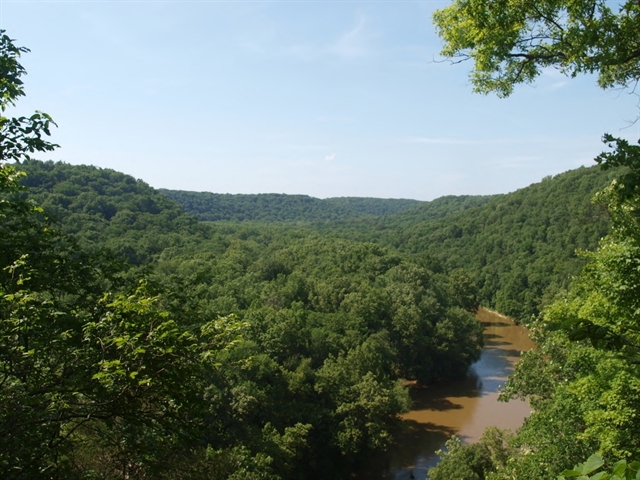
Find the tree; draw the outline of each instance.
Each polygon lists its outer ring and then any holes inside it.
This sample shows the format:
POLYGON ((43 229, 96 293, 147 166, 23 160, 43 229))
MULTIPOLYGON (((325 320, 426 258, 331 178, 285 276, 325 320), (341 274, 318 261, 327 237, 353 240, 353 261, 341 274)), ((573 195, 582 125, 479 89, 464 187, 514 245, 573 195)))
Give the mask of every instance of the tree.
POLYGON ((597 73, 601 87, 634 87, 640 76, 640 2, 633 0, 622 2, 610 2, 603 0, 455 0, 452 5, 436 12, 434 16, 437 32, 444 41, 443 55, 456 61, 472 60, 473 68, 470 78, 475 91, 482 93, 496 92, 500 96, 506 97, 512 93, 515 84, 530 83, 547 67, 553 67, 571 76, 583 73, 597 73))
POLYGON ((600 469, 604 464, 602 457, 598 454, 593 454, 584 462, 562 472, 557 480, 564 480, 568 477, 578 477, 579 479, 598 480, 631 480, 639 477, 640 462, 634 461, 628 465, 626 460, 622 460, 613 465, 611 472, 601 471, 591 476, 586 476, 600 469))
MULTIPOLYGON (((511 94, 516 83, 531 83, 544 67, 554 67, 572 76, 582 73, 598 73, 600 86, 604 88, 617 86, 635 88, 640 76, 640 5, 637 0, 616 3, 617 9, 604 0, 559 1, 555 0, 455 0, 452 5, 435 13, 434 18, 438 32, 445 43, 442 53, 448 58, 474 61, 471 78, 475 91, 483 93, 496 92, 500 97, 511 94)), ((640 234, 640 147, 605 133, 604 141, 613 150, 599 155, 595 160, 604 170, 616 167, 626 167, 619 179, 599 195, 599 201, 606 205, 612 217, 612 232, 602 243, 597 252, 588 256, 589 264, 572 291, 574 310, 570 314, 566 307, 563 314, 552 313, 553 322, 567 330, 574 340, 590 339, 595 347, 640 351, 640 342, 635 337, 639 327, 637 293, 640 289, 640 280, 633 266, 639 262, 640 234)))
MULTIPOLYGON (((36 152, 47 152, 53 150, 58 146, 46 140, 42 136, 50 136, 50 127, 55 124, 48 114, 37 111, 30 117, 13 118, 0 116, 0 162, 13 161, 19 162, 30 158, 30 154, 36 152)), ((12 40, 5 34, 5 30, 0 30, 0 108, 3 114, 9 106, 15 106, 17 100, 25 94, 21 77, 27 73, 18 61, 22 53, 28 52, 28 48, 15 46, 12 40)))

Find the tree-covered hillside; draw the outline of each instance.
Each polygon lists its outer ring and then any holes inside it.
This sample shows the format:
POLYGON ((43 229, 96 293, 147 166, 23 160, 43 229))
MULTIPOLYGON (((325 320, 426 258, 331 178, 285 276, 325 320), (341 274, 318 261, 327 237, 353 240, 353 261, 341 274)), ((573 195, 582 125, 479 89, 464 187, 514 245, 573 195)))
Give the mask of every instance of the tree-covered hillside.
POLYGON ((434 256, 446 269, 464 268, 478 285, 482 304, 515 318, 524 319, 540 312, 540 307, 568 285, 570 278, 580 270, 584 262, 575 254, 578 249, 594 249, 609 229, 609 216, 604 207, 592 202, 594 194, 608 185, 616 177, 617 171, 583 167, 554 176, 512 193, 490 197, 469 197, 462 204, 459 197, 454 197, 453 209, 457 213, 434 218, 433 207, 447 205, 445 197, 397 215, 368 221, 352 222, 339 227, 345 236, 356 239, 366 239, 396 248, 400 251, 409 254, 434 256))
POLYGON ((304 195, 268 194, 220 194, 205 192, 193 192, 163 189, 157 190, 181 205, 185 211, 194 215, 202 221, 239 221, 282 222, 313 222, 395 214, 409 209, 419 204, 418 200, 365 198, 350 197, 332 198, 323 200, 304 195))
MULTIPOLYGON (((244 207, 248 218, 262 218, 258 221, 230 221, 206 226, 198 222, 165 196, 143 182, 112 170, 60 163, 27 161, 19 167, 29 174, 24 183, 30 187, 30 195, 61 220, 65 231, 72 233, 86 246, 95 245, 107 246, 134 264, 148 263, 167 248, 183 246, 206 239, 211 243, 227 244, 223 237, 257 231, 271 242, 291 236, 300 237, 318 232, 325 236, 377 243, 411 256, 432 258, 431 264, 447 271, 463 268, 479 287, 481 303, 518 319, 526 319, 535 314, 569 283, 571 276, 578 272, 584 262, 575 254, 578 249, 592 250, 609 229, 609 218, 604 208, 592 202, 593 195, 611 182, 617 172, 581 167, 508 194, 489 196, 447 196, 428 202, 419 202, 411 208, 398 214, 376 215, 354 213, 356 206, 377 204, 378 212, 385 205, 392 205, 389 200, 344 198, 320 200, 304 196, 270 195, 222 195, 193 193, 194 199, 225 198, 231 217, 238 216, 244 207), (262 215, 262 201, 267 208, 262 215)), ((182 192, 184 199, 192 198, 190 192, 182 192)))
MULTIPOLYGON (((542 311, 542 315, 529 323, 537 347, 525 354, 502 392, 503 399, 518 398, 529 400, 533 411, 516 435, 488 429, 478 444, 466 446, 452 438, 440 464, 428 474, 432 480, 457 478, 494 480, 567 479, 640 479, 640 368, 640 153, 640 144, 604 134, 606 150, 595 159, 606 173, 618 170, 616 180, 597 193, 598 200, 609 212, 612 226, 591 252, 582 253, 585 264, 564 293, 542 311)), ((605 88, 615 87, 635 94, 640 76, 640 54, 638 36, 640 29, 640 3, 634 0, 614 2, 582 0, 571 1, 541 0, 534 2, 492 2, 484 0, 457 0, 434 14, 436 28, 443 41, 443 55, 459 64, 461 59, 471 59, 470 81, 476 91, 508 96, 518 83, 531 83, 539 75, 553 68, 572 77, 582 73, 597 74, 599 85, 605 88)), ((575 240, 582 246, 598 230, 586 211, 576 210, 582 221, 566 232, 553 232, 539 224, 542 235, 575 240)), ((510 279, 515 286, 536 287, 530 275, 510 279)), ((560 204, 566 200, 560 195, 547 201, 560 204)))
POLYGON ((144 182, 116 171, 83 165, 74 166, 61 162, 26 160, 16 167, 28 174, 20 182, 29 189, 25 195, 43 207, 51 217, 57 220, 65 233, 72 234, 85 248, 99 246, 109 248, 117 255, 136 265, 148 263, 168 247, 207 237, 207 232, 193 216, 184 213, 180 207, 144 182))

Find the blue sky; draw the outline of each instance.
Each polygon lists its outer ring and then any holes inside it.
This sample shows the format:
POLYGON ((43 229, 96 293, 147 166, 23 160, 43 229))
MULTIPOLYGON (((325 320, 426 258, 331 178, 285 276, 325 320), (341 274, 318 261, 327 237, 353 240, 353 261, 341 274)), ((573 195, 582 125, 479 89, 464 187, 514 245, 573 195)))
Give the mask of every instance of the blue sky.
POLYGON ((142 179, 156 187, 225 193, 274 193, 307 194, 317 197, 362 196, 427 200, 450 194, 491 194, 511 191, 581 165, 593 165, 592 158, 602 150, 601 135, 606 132, 636 140, 639 135, 638 125, 625 129, 638 114, 638 97, 624 92, 598 90, 594 77, 567 78, 552 70, 546 71, 534 86, 520 86, 509 99, 472 94, 467 78, 470 64, 451 65, 437 56, 441 46, 431 21, 433 10, 447 6, 448 1, 43 1, 0 1, 0 24, 17 43, 32 50, 24 56, 26 95, 14 113, 28 113, 37 109, 51 114, 58 124, 53 140, 62 147, 47 158, 116 169, 142 179))

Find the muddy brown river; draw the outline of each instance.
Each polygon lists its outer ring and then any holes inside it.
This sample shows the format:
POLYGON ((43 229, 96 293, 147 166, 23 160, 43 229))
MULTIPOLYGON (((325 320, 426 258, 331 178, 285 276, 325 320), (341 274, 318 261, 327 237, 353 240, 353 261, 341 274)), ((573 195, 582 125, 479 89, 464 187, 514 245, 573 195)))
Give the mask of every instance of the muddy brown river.
POLYGON ((513 400, 507 403, 498 402, 499 387, 504 384, 520 356, 520 352, 529 350, 533 345, 524 328, 516 325, 505 317, 485 309, 480 309, 477 316, 484 326, 485 345, 480 359, 471 366, 466 379, 428 387, 412 390, 413 410, 403 416, 403 429, 396 444, 387 454, 376 459, 369 465, 366 472, 360 472, 356 477, 380 480, 427 479, 427 470, 440 460, 434 452, 443 447, 447 439, 454 434, 461 438, 465 444, 477 441, 486 427, 492 426, 515 429, 519 427, 530 412, 527 402, 513 400))

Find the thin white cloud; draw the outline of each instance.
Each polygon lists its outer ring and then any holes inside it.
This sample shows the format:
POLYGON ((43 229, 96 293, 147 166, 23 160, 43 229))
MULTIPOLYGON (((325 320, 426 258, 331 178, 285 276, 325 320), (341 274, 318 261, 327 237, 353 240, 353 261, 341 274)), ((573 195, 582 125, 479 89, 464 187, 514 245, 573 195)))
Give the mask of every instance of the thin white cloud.
POLYGON ((343 34, 328 48, 328 52, 336 55, 341 58, 353 58, 371 55, 372 51, 369 44, 370 36, 366 28, 366 20, 364 16, 359 14, 357 18, 356 23, 352 28, 343 34))
POLYGON ((542 70, 539 84, 543 90, 554 91, 561 89, 569 85, 570 79, 564 74, 555 68, 551 67, 546 67, 542 70))
POLYGON ((464 139, 460 138, 440 137, 409 137, 404 140, 404 143, 426 144, 437 145, 466 145, 477 144, 481 142, 483 143, 486 141, 481 141, 464 139))
POLYGON ((316 160, 304 159, 299 159, 301 160, 296 160, 288 162, 287 163, 288 166, 297 167, 315 167, 319 165, 319 162, 315 161, 316 160))
POLYGON ((320 167, 325 164, 331 162, 336 158, 336 154, 332 153, 324 156, 321 160, 305 158, 294 160, 287 162, 287 165, 293 167, 316 168, 320 167))
POLYGON ((415 137, 407 137, 402 140, 403 143, 416 144, 439 145, 508 145, 529 144, 533 143, 540 144, 545 144, 556 143, 564 140, 556 138, 533 137, 515 138, 495 138, 477 139, 454 137, 424 137, 419 136, 415 137))
POLYGON ((303 61, 307 62, 314 61, 322 56, 322 50, 315 45, 303 44, 298 44, 289 46, 283 49, 280 54, 282 56, 294 58, 303 61))
POLYGON ((248 41, 246 39, 240 42, 240 47, 248 51, 262 55, 270 51, 272 56, 290 58, 306 62, 313 62, 325 58, 353 59, 371 56, 374 52, 371 42, 373 35, 367 25, 367 19, 363 14, 358 14, 354 25, 331 41, 322 43, 293 43, 283 47, 266 46, 273 41, 266 42, 248 41))
POLYGON ((565 81, 560 81, 553 84, 548 88, 551 90, 558 90, 562 88, 563 88, 569 84, 569 81, 567 80, 563 80, 565 81))
POLYGON ((545 160, 544 156, 534 155, 514 155, 505 158, 497 159, 489 163, 489 165, 503 169, 506 168, 516 168, 520 169, 525 168, 529 169, 534 168, 541 162, 545 160))
POLYGON ((469 178, 469 175, 457 173, 447 173, 449 174, 441 175, 439 178, 440 181, 444 183, 449 185, 453 184, 457 184, 469 178))
POLYGON ((352 117, 330 116, 321 116, 317 118, 317 121, 321 122, 334 123, 355 123, 355 119, 352 117))

